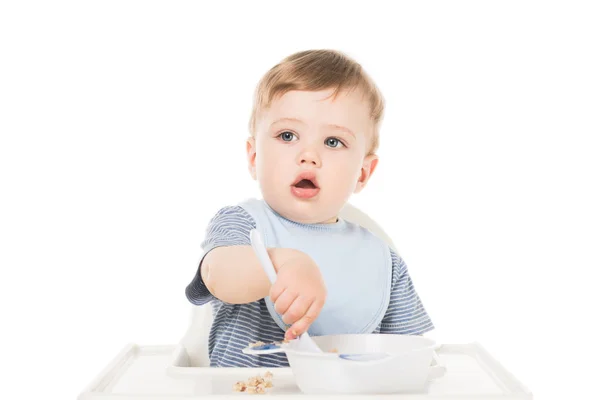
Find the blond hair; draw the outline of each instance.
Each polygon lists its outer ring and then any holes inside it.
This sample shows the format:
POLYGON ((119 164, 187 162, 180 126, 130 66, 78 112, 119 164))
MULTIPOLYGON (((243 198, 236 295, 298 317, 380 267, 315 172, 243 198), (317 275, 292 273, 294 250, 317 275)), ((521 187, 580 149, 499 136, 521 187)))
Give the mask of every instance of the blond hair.
POLYGON ((384 99, 378 88, 359 63, 340 51, 330 50, 307 50, 290 55, 269 70, 258 83, 254 96, 254 102, 249 125, 250 134, 254 136, 259 113, 270 107, 273 100, 292 90, 315 91, 334 89, 333 99, 342 91, 360 89, 367 100, 373 125, 371 149, 370 147, 368 154, 374 154, 379 145, 379 128, 383 117, 384 107, 384 99))

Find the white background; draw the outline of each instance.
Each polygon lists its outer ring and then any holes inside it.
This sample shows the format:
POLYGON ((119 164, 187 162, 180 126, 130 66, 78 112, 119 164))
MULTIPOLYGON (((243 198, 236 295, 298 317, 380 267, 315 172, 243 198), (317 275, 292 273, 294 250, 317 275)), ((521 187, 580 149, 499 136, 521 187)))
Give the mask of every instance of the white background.
POLYGON ((380 164, 367 190, 351 200, 387 229, 407 263, 419 293, 437 328, 436 339, 443 343, 479 342, 540 399, 562 398, 572 392, 587 397, 598 396, 597 324, 599 297, 595 279, 600 262, 599 250, 600 14, 592 2, 393 2, 358 2, 186 2, 3 2, 0 8, 0 245, 2 328, 2 398, 48 393, 54 398, 74 399, 126 344, 175 344, 186 330, 190 309, 183 291, 196 270, 205 224, 220 207, 260 193, 246 170, 244 146, 254 87, 264 72, 288 54, 310 48, 338 48, 360 61, 386 95, 387 107, 381 137, 380 164))

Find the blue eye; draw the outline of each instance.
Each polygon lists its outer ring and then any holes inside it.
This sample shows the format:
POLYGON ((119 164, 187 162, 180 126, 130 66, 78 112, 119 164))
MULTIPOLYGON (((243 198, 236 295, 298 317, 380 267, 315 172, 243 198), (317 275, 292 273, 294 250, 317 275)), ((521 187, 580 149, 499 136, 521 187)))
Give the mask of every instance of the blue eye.
POLYGON ((325 144, 330 147, 334 148, 341 147, 337 145, 345 146, 339 139, 332 137, 326 139, 325 144))
POLYGON ((293 140, 295 135, 292 132, 286 131, 279 134, 278 137, 280 137, 283 141, 290 142, 293 140))

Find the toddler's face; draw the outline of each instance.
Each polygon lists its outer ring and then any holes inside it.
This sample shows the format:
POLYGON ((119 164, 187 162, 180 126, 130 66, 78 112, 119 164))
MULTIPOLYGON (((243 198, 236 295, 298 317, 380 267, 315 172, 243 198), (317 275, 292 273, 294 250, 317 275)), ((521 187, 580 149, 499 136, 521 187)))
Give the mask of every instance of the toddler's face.
POLYGON ((272 106, 259 115, 255 137, 248 139, 247 148, 249 167, 252 177, 258 180, 264 199, 276 212, 289 219, 303 223, 324 223, 335 222, 337 215, 352 194, 359 191, 365 186, 377 163, 377 156, 365 156, 371 143, 373 125, 369 115, 369 109, 359 90, 339 93, 336 99, 328 98, 334 90, 316 92, 302 91, 290 91, 272 102, 272 106))

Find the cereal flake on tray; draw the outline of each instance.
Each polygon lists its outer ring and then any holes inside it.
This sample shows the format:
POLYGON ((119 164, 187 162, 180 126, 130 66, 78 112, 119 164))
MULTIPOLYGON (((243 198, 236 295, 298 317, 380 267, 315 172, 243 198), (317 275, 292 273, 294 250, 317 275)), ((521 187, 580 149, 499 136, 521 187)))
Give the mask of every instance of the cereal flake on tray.
POLYGON ((262 377, 259 375, 250 377, 249 380, 236 382, 233 387, 233 391, 238 392, 243 392, 251 394, 265 394, 267 388, 273 388, 272 380, 273 374, 268 370, 262 377))

